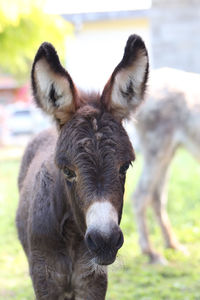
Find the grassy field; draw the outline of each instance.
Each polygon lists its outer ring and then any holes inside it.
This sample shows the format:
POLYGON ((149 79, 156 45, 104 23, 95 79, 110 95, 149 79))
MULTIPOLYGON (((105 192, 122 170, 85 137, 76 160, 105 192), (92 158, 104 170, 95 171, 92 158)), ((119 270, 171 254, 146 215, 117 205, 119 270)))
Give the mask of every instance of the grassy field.
MULTIPOLYGON (((151 238, 156 248, 163 253, 169 262, 169 266, 153 266, 147 264, 147 259, 141 255, 137 240, 137 236, 131 202, 131 195, 138 178, 141 168, 141 160, 139 156, 133 167, 128 173, 126 186, 125 203, 124 212, 122 222, 122 228, 125 235, 125 241, 124 245, 120 251, 118 259, 115 264, 110 267, 109 274, 109 284, 107 296, 106 300, 171 300, 175 299, 186 300, 200 300, 200 184, 200 166, 192 158, 189 154, 181 150, 176 156, 173 162, 169 190, 169 203, 168 208, 171 220, 176 233, 182 243, 186 245, 190 253, 190 257, 185 257, 183 254, 169 250, 164 250, 160 233, 151 211, 148 212, 148 216, 150 227, 151 238)), ((18 198, 16 181, 19 165, 19 159, 2 155, 0 151, 0 300, 27 300, 34 299, 31 283, 28 274, 28 266, 23 252, 17 238, 14 222, 18 198)))

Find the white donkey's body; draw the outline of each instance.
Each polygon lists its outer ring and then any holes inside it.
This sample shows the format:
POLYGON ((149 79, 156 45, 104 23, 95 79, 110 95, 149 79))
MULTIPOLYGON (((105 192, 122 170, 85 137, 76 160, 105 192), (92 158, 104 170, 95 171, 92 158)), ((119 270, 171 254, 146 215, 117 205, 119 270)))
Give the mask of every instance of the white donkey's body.
POLYGON ((138 134, 140 139, 142 153, 144 158, 143 170, 134 194, 134 204, 139 234, 139 240, 142 252, 148 255, 153 262, 163 262, 162 257, 154 251, 150 243, 147 229, 145 212, 148 204, 152 204, 154 210, 161 228, 167 247, 178 249, 184 249, 177 240, 172 230, 166 209, 167 199, 167 192, 166 187, 168 170, 175 152, 179 146, 183 146, 187 149, 200 161, 200 75, 172 69, 164 68, 152 72, 149 84, 149 89, 148 98, 144 105, 141 106, 138 112, 136 125, 138 134))

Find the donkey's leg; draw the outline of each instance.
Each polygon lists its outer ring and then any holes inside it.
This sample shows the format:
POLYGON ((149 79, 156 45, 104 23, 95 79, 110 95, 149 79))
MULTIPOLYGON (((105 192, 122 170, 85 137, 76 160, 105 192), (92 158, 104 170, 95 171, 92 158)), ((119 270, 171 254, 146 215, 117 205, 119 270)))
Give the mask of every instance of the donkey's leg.
POLYGON ((65 277, 58 273, 57 274, 56 266, 52 266, 50 267, 48 263, 46 263, 47 257, 48 259, 48 254, 41 253, 37 251, 36 253, 33 252, 29 258, 30 273, 32 280, 35 293, 36 297, 36 300, 53 300, 57 299, 60 300, 64 300, 64 295, 66 283, 65 277))
POLYGON ((80 279, 78 284, 76 284, 75 293, 75 300, 100 300, 104 300, 106 295, 107 285, 107 275, 102 273, 103 274, 99 274, 94 272, 94 273, 86 277, 81 277, 83 278, 77 277, 80 279))
POLYGON ((177 241, 172 229, 166 208, 168 197, 168 192, 167 188, 168 182, 167 183, 168 175, 168 167, 164 164, 160 170, 161 175, 162 174, 158 180, 154 188, 152 205, 156 216, 161 227, 164 239, 167 247, 175 248, 177 243, 177 241))
POLYGON ((146 210, 148 205, 152 202, 153 196, 153 187, 155 184, 155 180, 154 175, 156 171, 157 163, 152 158, 145 156, 144 159, 144 163, 142 173, 133 196, 134 209, 139 236, 139 242, 142 252, 143 253, 149 256, 150 262, 154 262, 165 263, 165 259, 158 253, 154 250, 150 242, 149 236, 146 219, 146 210))
POLYGON ((175 237, 172 232, 169 220, 166 211, 167 194, 163 192, 167 178, 167 171, 175 152, 177 146, 176 142, 171 135, 167 132, 154 131, 156 139, 152 140, 152 136, 146 133, 141 140, 143 143, 142 147, 143 151, 144 163, 143 170, 134 195, 136 219, 138 225, 140 246, 141 246, 142 252, 148 255, 151 262, 166 263, 166 260, 152 248, 149 240, 146 222, 146 217, 145 213, 147 204, 151 203, 156 211, 156 214, 159 218, 159 222, 165 237, 169 241, 175 241, 175 237), (163 200, 162 212, 159 208, 158 202, 161 208, 161 199, 163 200), (166 215, 166 219, 162 218, 166 215), (162 194, 163 198, 160 198, 162 194))
POLYGON ((166 244, 166 247, 175 249, 180 250, 186 254, 187 254, 187 252, 186 248, 179 243, 175 235, 170 222, 166 208, 167 203, 168 199, 168 188, 167 190, 168 182, 168 173, 169 165, 171 162, 172 156, 166 154, 166 157, 165 162, 161 167, 159 172, 160 174, 157 181, 155 186, 154 187, 153 195, 153 199, 152 203, 154 211, 162 231, 163 236, 166 244))

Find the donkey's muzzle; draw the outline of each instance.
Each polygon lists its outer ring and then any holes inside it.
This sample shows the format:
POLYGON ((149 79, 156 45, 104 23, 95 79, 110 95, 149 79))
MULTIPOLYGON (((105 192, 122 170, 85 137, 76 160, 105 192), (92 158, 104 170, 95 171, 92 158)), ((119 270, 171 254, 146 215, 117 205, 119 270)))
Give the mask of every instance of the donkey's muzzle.
POLYGON ((110 232, 103 232, 97 229, 88 229, 86 233, 85 240, 87 246, 90 252, 94 255, 95 261, 98 264, 103 265, 107 265, 113 263, 116 257, 117 252, 121 247, 123 244, 124 240, 122 232, 119 227, 116 225, 112 228, 110 232))

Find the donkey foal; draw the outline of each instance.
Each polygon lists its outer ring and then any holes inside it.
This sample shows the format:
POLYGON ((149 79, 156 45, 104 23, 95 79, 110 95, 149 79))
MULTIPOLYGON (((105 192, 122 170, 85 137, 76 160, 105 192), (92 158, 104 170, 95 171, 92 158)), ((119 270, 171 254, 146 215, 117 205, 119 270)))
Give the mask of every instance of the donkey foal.
POLYGON ((199 161, 200 159, 200 136, 199 132, 200 124, 200 92, 199 94, 200 79, 200 75, 168 68, 152 71, 151 76, 148 101, 138 109, 136 118, 138 119, 136 126, 139 136, 141 144, 141 148, 144 159, 143 169, 138 183, 134 193, 134 203, 139 235, 139 241, 143 253, 147 254, 152 262, 161 263, 167 262, 160 254, 155 251, 150 242, 146 220, 146 209, 148 204, 152 204, 154 210, 160 226, 167 247, 180 250, 187 254, 186 250, 178 241, 172 229, 166 208, 168 198, 167 189, 169 167, 177 149, 182 146, 189 150, 199 161))
POLYGON ((93 300, 100 300, 105 299, 107 284, 106 266, 114 262, 118 249, 123 245, 123 235, 119 226, 122 212, 125 177, 127 169, 134 158, 134 153, 128 137, 122 125, 122 120, 130 115, 142 101, 144 95, 148 73, 148 55, 143 41, 137 35, 131 35, 127 42, 123 58, 112 74, 101 95, 95 94, 86 94, 78 91, 67 71, 62 67, 54 47, 48 43, 43 43, 36 54, 32 69, 32 87, 35 100, 38 106, 47 113, 53 116, 57 124, 57 130, 50 130, 40 133, 28 146, 23 157, 19 177, 19 184, 20 198, 16 221, 20 240, 28 259, 30 271, 36 298, 52 300, 60 299, 93 300))

